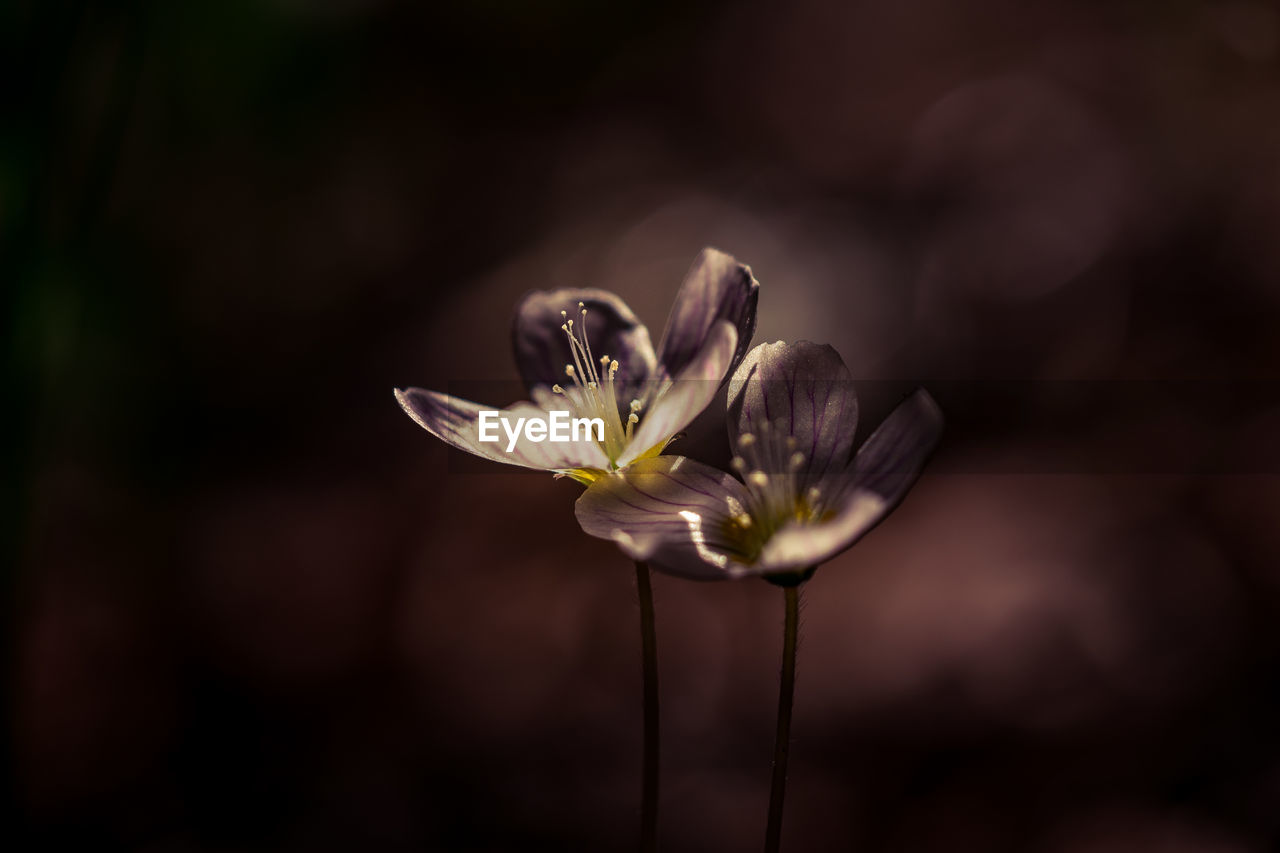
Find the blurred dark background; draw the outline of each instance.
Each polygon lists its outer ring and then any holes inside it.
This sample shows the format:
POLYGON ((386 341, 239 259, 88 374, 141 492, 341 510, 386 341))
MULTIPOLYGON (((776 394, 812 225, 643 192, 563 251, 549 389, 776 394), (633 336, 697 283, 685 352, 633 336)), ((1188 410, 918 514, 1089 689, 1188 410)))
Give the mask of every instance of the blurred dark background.
MULTIPOLYGON (((580 534, 571 513, 578 487, 543 475, 461 467, 396 407, 392 387, 515 379, 508 344, 511 305, 528 288, 595 285, 620 292, 658 334, 684 269, 704 244, 737 254, 762 281, 758 340, 806 338, 834 343, 859 378, 891 381, 863 405, 868 426, 889 411, 897 385, 932 384, 953 426, 931 469, 895 516, 807 585, 785 846, 792 851, 1256 851, 1280 841, 1280 482, 1277 478, 1280 258, 1280 11, 1261 0, 690 2, 299 0, 88 3, 14 0, 0 8, 0 237, 5 359, 3 423, 7 849, 201 851, 632 849, 639 801, 639 657, 633 573, 616 549, 580 534)), ((763 831, 780 641, 781 595, 764 583, 701 585, 656 578, 664 714, 663 849, 757 850, 763 831)), ((689 447, 716 454, 715 412, 696 425, 689 447)))

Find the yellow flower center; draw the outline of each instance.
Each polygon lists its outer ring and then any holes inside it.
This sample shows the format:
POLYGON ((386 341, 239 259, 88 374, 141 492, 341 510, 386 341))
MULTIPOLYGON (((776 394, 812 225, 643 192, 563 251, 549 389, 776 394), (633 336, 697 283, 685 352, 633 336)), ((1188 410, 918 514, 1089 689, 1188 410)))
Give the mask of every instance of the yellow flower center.
POLYGON ((749 432, 739 435, 737 443, 738 453, 730 463, 743 479, 747 493, 747 506, 730 506, 731 515, 726 532, 749 552, 757 551, 779 529, 790 522, 813 523, 826 517, 822 504, 822 491, 817 487, 810 487, 800 494, 801 478, 799 473, 805 462, 805 456, 797 450, 798 443, 794 437, 781 435, 770 423, 766 422, 759 426, 758 434, 749 432))

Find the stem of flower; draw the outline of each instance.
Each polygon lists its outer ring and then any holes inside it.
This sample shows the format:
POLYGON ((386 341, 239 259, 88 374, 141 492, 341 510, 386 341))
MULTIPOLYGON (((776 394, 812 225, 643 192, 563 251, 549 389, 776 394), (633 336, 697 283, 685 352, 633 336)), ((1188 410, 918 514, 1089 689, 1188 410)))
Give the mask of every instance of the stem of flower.
POLYGON ((636 576, 640 611, 643 681, 643 763, 640 850, 644 853, 653 853, 657 848, 657 825, 659 782, 659 711, 656 631, 650 570, 645 563, 636 562, 636 576))
POLYGON ((765 846, 766 853, 777 853, 780 848, 781 829, 787 772, 791 723, 794 695, 800 590, 801 584, 784 587, 785 609, 784 640, 771 788, 765 846))

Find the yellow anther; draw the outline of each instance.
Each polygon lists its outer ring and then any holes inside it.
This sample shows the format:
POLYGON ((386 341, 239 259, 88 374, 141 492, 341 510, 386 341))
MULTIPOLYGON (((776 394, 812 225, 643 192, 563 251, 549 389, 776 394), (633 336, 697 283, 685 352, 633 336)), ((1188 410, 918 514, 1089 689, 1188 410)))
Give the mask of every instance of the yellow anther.
MULTIPOLYGON (((578 301, 578 307, 582 320, 576 328, 567 310, 560 310, 562 319, 561 330, 566 334, 572 363, 565 365, 565 374, 577 387, 577 392, 569 399, 580 414, 597 416, 605 422, 604 436, 599 440, 601 447, 612 462, 620 457, 632 438, 632 432, 639 418, 635 414, 639 405, 632 405, 632 417, 624 421, 615 394, 615 375, 620 366, 617 360, 607 354, 597 359, 591 349, 586 321, 588 310, 584 301, 578 301)), ((568 396, 568 392, 557 384, 552 389, 553 393, 568 396)))
POLYGON ((755 470, 750 473, 747 478, 750 484, 762 488, 767 486, 769 482, 769 478, 763 471, 755 470))
POLYGON ((753 445, 757 441, 754 435, 750 433, 746 433, 738 437, 738 444, 740 448, 747 448, 753 445))
POLYGON ((744 458, 739 456, 734 456, 731 461, 731 467, 740 472, 744 471, 746 468, 746 462, 744 458))
POLYGON ((803 466, 805 460, 803 454, 796 452, 790 458, 790 467, 794 470, 796 470, 803 466))

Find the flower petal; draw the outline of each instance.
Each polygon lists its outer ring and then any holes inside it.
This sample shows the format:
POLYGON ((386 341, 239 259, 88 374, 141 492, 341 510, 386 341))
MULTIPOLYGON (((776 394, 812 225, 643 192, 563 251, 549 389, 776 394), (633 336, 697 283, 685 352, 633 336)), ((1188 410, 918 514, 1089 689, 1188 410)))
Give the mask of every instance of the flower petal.
POLYGON ((754 278, 749 267, 739 263, 731 256, 712 248, 705 248, 697 257, 687 274, 675 299, 659 349, 659 361, 667 376, 674 377, 693 361, 706 344, 717 322, 729 321, 737 332, 737 349, 734 354, 733 365, 740 361, 748 348, 755 331, 759 284, 754 278))
POLYGON ((646 410, 640 411, 640 420, 631 441, 616 463, 621 467, 628 464, 654 447, 667 441, 676 433, 688 426, 714 399, 732 362, 737 343, 736 327, 726 321, 719 321, 713 326, 702 349, 694 360, 688 363, 678 376, 667 382, 655 393, 646 410))
POLYGON ((588 343, 596 360, 607 355, 619 362, 619 371, 615 381, 622 383, 619 399, 629 400, 636 394, 630 390, 648 380, 656 370, 656 359, 648 331, 622 299, 606 291, 595 289, 560 289, 553 291, 533 291, 526 295, 517 308, 513 329, 513 344, 516 360, 523 379, 529 388, 566 383, 565 367, 575 362, 563 326, 562 310, 578 327, 584 322, 578 307, 580 301, 588 312, 585 322, 588 343))
POLYGON ((918 477, 925 461, 939 439, 943 424, 941 411, 928 393, 921 388, 899 405, 862 446, 845 472, 832 472, 820 482, 820 489, 828 494, 827 507, 834 510, 830 517, 818 523, 791 523, 776 531, 763 546, 759 559, 749 568, 752 573, 769 575, 799 571, 825 562, 853 545, 891 512, 918 477))
POLYGON ((578 499, 574 510, 584 533, 616 542, 628 556, 665 572, 698 580, 732 579, 747 574, 744 551, 731 532, 731 518, 741 512, 746 500, 745 488, 730 475, 681 456, 660 456, 642 460, 597 480, 578 499))
POLYGON ((775 460, 775 466, 788 465, 793 452, 804 456, 798 470, 803 484, 813 483, 827 471, 843 469, 849 459, 858 420, 858 404, 851 377, 839 354, 832 347, 803 341, 789 344, 781 341, 757 346, 747 355, 729 383, 728 426, 731 443, 736 452, 740 435, 751 433, 759 440, 778 444, 767 457, 775 460), (794 451, 780 444, 789 436, 797 441, 794 451))
MULTIPOLYGON (((417 388, 395 391, 398 401, 407 414, 431 434, 456 448, 493 461, 541 470, 563 471, 578 468, 606 468, 609 462, 597 443, 584 439, 574 442, 529 441, 522 429, 512 452, 507 452, 509 438, 501 424, 496 425, 497 442, 483 442, 479 440, 478 423, 480 411, 493 409, 459 398, 417 388)), ((517 428, 517 418, 547 418, 547 412, 532 403, 522 402, 501 410, 498 416, 506 418, 513 428, 517 428)))
POLYGON ((857 488, 871 491, 879 495, 890 509, 897 504, 918 478, 926 460, 939 441, 944 424, 942 412, 930 394, 919 388, 890 414, 859 449, 849 469, 857 488))

